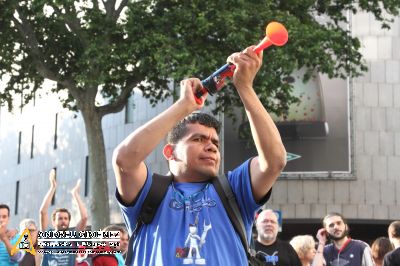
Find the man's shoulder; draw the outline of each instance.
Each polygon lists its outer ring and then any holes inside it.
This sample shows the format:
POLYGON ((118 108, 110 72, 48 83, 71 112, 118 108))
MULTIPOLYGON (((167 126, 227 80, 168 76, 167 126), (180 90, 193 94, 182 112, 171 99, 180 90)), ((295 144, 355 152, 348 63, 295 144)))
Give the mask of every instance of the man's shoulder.
POLYGON ((324 251, 325 253, 333 251, 336 249, 333 243, 328 243, 330 244, 326 244, 324 247, 324 251))
POLYGON ((247 159, 240 164, 234 168, 230 170, 225 173, 226 176, 229 177, 233 174, 250 174, 250 169, 251 161, 255 158, 253 157, 247 159))
POLYGON ((369 245, 365 242, 361 240, 353 239, 351 239, 351 243, 356 246, 358 246, 362 248, 366 248, 368 247, 369 249, 369 245))
POLYGON ((258 242, 256 239, 254 242, 254 248, 256 251, 260 251, 267 252, 267 253, 271 250, 275 250, 275 246, 276 242, 270 245, 263 245, 265 244, 258 242))
POLYGON ((391 266, 396 266, 400 265, 400 248, 396 248, 398 249, 393 250, 385 255, 384 260, 384 265, 391 266))
POLYGON ((272 249, 270 250, 283 249, 292 249, 292 246, 287 241, 281 240, 277 238, 275 242, 269 245, 266 245, 255 240, 255 245, 256 249, 259 248, 266 249, 264 250, 272 249))
POLYGON ((290 262, 290 265, 301 265, 296 252, 289 242, 284 240, 276 239, 276 241, 270 245, 266 245, 261 243, 256 240, 255 243, 255 251, 259 254, 269 257, 272 259, 278 259, 282 261, 281 264, 284 263, 285 265, 290 262))
POLYGON ((385 259, 394 260, 399 260, 400 263, 400 247, 398 248, 397 248, 391 251, 385 255, 385 259))
POLYGON ((287 248, 288 247, 292 248, 292 247, 288 241, 282 240, 278 238, 277 238, 275 242, 276 245, 287 248))

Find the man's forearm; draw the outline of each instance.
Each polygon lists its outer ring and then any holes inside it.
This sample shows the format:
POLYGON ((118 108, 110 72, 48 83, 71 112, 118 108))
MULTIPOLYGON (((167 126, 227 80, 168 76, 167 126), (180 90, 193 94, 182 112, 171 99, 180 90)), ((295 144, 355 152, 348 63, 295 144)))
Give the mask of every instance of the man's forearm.
POLYGON ((7 237, 0 239, 0 242, 3 242, 10 257, 10 259, 11 261, 16 263, 20 262, 23 258, 24 256, 24 252, 18 249, 14 250, 14 254, 12 254, 13 248, 13 246, 7 237))
POLYGON ((48 209, 51 204, 51 201, 55 193, 56 188, 55 187, 51 187, 46 194, 44 198, 40 207, 39 215, 40 217, 40 228, 41 230, 45 230, 47 228, 48 224, 48 209))
POLYGON ((84 203, 78 193, 76 193, 72 195, 77 204, 79 209, 80 216, 80 220, 78 224, 77 225, 77 230, 80 231, 84 230, 86 226, 88 218, 87 210, 84 203))
POLYGON ((252 89, 240 93, 241 98, 244 105, 251 129, 252 135, 259 157, 260 166, 261 170, 271 169, 272 168, 280 171, 285 164, 286 156, 286 152, 284 147, 278 130, 276 127, 274 122, 252 89))
MULTIPOLYGON (((122 155, 117 158, 122 158, 132 166, 136 165, 145 160, 145 159, 165 137, 170 130, 181 120, 193 111, 186 107, 183 102, 178 101, 165 111, 160 114, 141 127, 136 130, 123 141, 117 148, 122 155)), ((117 159, 117 163, 122 161, 117 159)))
POLYGON ((1 239, 1 240, 4 244, 9 255, 10 256, 12 256, 11 253, 13 247, 12 246, 8 238, 6 237, 4 238, 1 239))
POLYGON ((244 106, 250 125, 252 137, 257 151, 258 157, 252 161, 250 166, 251 182, 254 199, 257 201, 261 200, 271 188, 276 180, 279 176, 286 163, 286 152, 279 133, 272 119, 261 103, 253 89, 250 87, 243 90, 238 90, 244 106))
POLYGON ((317 247, 316 254, 313 261, 312 266, 322 266, 324 265, 324 261, 323 252, 325 244, 321 242, 319 242, 317 247))
POLYGON ((43 211, 47 212, 47 211, 51 204, 51 201, 55 193, 56 189, 57 188, 51 187, 48 191, 43 199, 42 203, 40 207, 40 211, 42 212, 43 211))
POLYGON ((206 95, 202 96, 202 102, 200 105, 195 99, 194 92, 201 84, 199 79, 193 78, 181 81, 181 92, 180 99, 166 110, 133 132, 123 141, 118 145, 113 154, 112 162, 115 175, 117 188, 123 202, 127 204, 131 203, 136 197, 143 186, 147 175, 147 170, 144 161, 174 126, 188 115, 194 111, 202 108, 206 95))

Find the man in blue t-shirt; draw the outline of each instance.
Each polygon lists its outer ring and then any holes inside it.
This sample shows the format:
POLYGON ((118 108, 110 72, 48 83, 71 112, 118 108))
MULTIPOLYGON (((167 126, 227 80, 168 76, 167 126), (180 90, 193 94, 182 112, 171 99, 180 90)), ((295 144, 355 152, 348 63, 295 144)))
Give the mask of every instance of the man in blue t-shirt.
MULTIPOLYGON (((52 169, 49 175, 50 187, 43 200, 41 205, 39 214, 40 220, 40 227, 41 231, 48 230, 49 226, 48 208, 51 204, 52 199, 55 193, 57 184, 56 181, 56 174, 55 169, 52 169)), ((49 266, 53 265, 62 266, 75 266, 75 254, 69 253, 56 253, 60 251, 54 249, 51 252, 51 248, 46 248, 41 264, 43 266, 49 266)), ((52 212, 51 219, 55 231, 65 231, 69 229, 71 214, 66 208, 58 208, 52 212)), ((85 229, 88 217, 86 207, 79 194, 80 180, 78 180, 77 185, 71 190, 72 197, 78 206, 80 215, 80 219, 75 228, 76 231, 81 231, 85 229)), ((76 242, 71 241, 73 245, 76 242)))
MULTIPOLYGON (((170 173, 174 178, 159 206, 152 223, 142 226, 135 232, 133 246, 133 259, 130 265, 248 265, 246 253, 217 193, 210 180, 218 175, 220 163, 219 136, 220 123, 210 115, 192 112, 203 108, 206 95, 199 97, 193 96, 202 86, 200 80, 195 77, 181 81, 181 96, 174 104, 128 136, 115 150, 113 156, 113 163, 117 187, 116 196, 120 204, 124 219, 130 234, 134 231, 143 202, 153 181, 151 170, 147 167, 144 161, 163 139, 168 134, 163 153, 168 162, 170 173)), ((228 180, 236 197, 249 239, 254 212, 268 199, 271 188, 286 163, 286 153, 278 131, 273 121, 259 100, 253 88, 253 80, 262 64, 262 53, 258 54, 253 51, 253 47, 248 47, 242 52, 232 54, 227 61, 235 66, 232 79, 245 108, 252 132, 252 136, 258 152, 257 156, 246 161, 236 168, 227 173, 228 180)))
POLYGON ((14 266, 18 265, 18 262, 22 260, 24 252, 18 251, 11 257, 12 252, 11 252, 14 246, 17 242, 20 236, 20 235, 15 232, 8 229, 9 218, 10 210, 8 205, 4 204, 0 204, 0 266, 14 266))

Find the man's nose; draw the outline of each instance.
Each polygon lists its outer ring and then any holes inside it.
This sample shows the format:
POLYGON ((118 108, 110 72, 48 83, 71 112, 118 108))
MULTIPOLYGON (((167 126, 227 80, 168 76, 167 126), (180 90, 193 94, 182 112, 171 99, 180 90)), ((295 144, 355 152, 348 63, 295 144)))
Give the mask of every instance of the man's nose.
POLYGON ((339 225, 335 224, 334 227, 335 230, 339 229, 341 227, 339 225))
POLYGON ((218 149, 214 143, 211 142, 213 141, 207 141, 205 148, 207 151, 213 152, 217 152, 218 150, 218 149))

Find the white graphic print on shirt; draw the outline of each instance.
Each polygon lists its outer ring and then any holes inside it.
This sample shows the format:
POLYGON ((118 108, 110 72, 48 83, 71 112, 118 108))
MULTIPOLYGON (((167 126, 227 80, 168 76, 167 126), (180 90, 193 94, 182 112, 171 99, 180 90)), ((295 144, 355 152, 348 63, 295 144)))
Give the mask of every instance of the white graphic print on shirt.
POLYGON ((201 247, 205 244, 208 231, 212 228, 208 213, 208 208, 216 206, 216 202, 208 197, 206 193, 209 187, 209 182, 200 190, 187 196, 181 191, 177 189, 172 185, 174 192, 169 207, 177 211, 183 211, 191 217, 192 222, 187 225, 188 233, 183 247, 176 247, 175 256, 183 259, 183 264, 187 264, 206 265, 206 260, 201 255, 201 247), (203 230, 201 236, 199 234, 199 221, 203 230))

